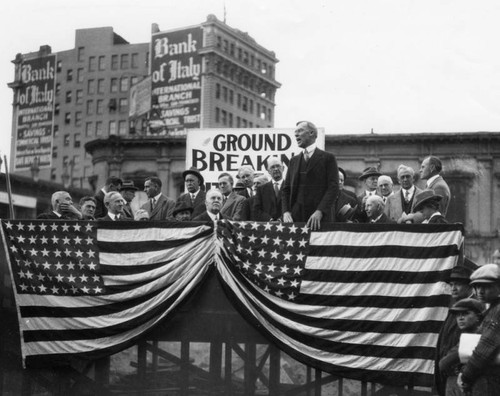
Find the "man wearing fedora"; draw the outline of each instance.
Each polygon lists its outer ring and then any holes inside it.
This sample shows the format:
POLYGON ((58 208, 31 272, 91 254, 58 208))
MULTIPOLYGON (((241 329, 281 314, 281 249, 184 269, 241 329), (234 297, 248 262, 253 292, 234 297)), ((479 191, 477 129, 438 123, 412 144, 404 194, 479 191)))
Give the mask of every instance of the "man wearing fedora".
POLYGON ((426 189, 432 189, 438 196, 439 194, 442 198, 439 204, 439 210, 442 215, 446 216, 451 196, 449 186, 440 174, 442 167, 440 159, 434 156, 429 156, 422 161, 420 172, 421 179, 427 179, 426 189))
POLYGON ((486 396, 500 395, 500 365, 496 364, 495 360, 500 350, 500 269, 498 265, 492 263, 481 266, 471 274, 471 284, 478 299, 489 306, 485 312, 483 321, 478 331, 481 335, 480 339, 473 352, 471 357, 463 367, 457 381, 459 386, 465 394, 470 394, 473 396, 486 396))
POLYGON ((205 200, 206 196, 204 183, 204 179, 198 169, 192 167, 189 169, 184 171, 182 175, 185 183, 186 192, 180 195, 176 202, 176 206, 182 203, 187 207, 188 206, 192 207, 192 212, 191 217, 194 218, 205 211, 205 200))
POLYGON ((401 184, 401 189, 388 198, 385 208, 385 212, 389 218, 399 222, 402 216, 412 213, 415 203, 415 198, 422 190, 414 185, 414 176, 415 172, 414 169, 401 163, 397 170, 397 175, 400 186, 401 184))
POLYGON ((358 202, 358 213, 357 215, 359 222, 367 222, 367 216, 365 208, 366 201, 368 197, 373 195, 377 195, 377 191, 378 179, 381 174, 375 167, 369 167, 364 169, 362 173, 358 179, 364 183, 365 187, 364 192, 357 196, 358 202))
POLYGON ((437 194, 432 190, 425 190, 416 196, 416 200, 414 208, 414 212, 420 212, 423 218, 422 224, 443 224, 448 223, 443 215, 439 212, 440 202, 443 197, 437 194))
POLYGON ((339 194, 334 206, 332 208, 332 219, 337 222, 347 222, 353 220, 353 216, 357 211, 358 206, 358 202, 357 197, 355 193, 351 191, 346 189, 344 184, 347 177, 346 173, 344 169, 338 166, 339 174, 339 194))
POLYGON ((134 219, 134 212, 130 205, 135 196, 135 192, 139 190, 134 184, 133 180, 124 180, 120 189, 120 192, 124 199, 125 203, 123 209, 124 217, 128 219, 134 219))
POLYGON ((190 204, 185 202, 186 201, 178 201, 172 213, 172 217, 168 219, 171 221, 177 221, 182 222, 187 221, 191 221, 193 212, 193 208, 190 204))

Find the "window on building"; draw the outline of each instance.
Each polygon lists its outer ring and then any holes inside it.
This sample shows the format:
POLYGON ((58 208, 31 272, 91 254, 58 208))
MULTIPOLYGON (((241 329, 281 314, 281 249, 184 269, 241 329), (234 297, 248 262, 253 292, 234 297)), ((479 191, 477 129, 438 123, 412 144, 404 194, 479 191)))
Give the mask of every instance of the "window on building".
POLYGON ((261 73, 263 74, 267 74, 267 64, 266 62, 262 62, 261 73))
POLYGON ((108 108, 110 113, 115 113, 117 108, 117 102, 115 98, 110 98, 108 104, 108 108))
POLYGON ((128 77, 122 77, 120 80, 120 91, 123 92, 127 92, 129 88, 129 81, 128 77))
POLYGON ((131 54, 131 68, 135 69, 139 67, 139 63, 138 58, 139 60, 139 55, 138 53, 135 53, 131 54))
POLYGON ((98 69, 101 71, 105 70, 105 56, 103 55, 98 57, 98 69))
POLYGON ((114 70, 118 70, 118 55, 112 55, 111 58, 111 69, 114 70))
POLYGON ((127 125, 127 121, 125 120, 120 120, 119 123, 119 127, 118 134, 121 135, 126 135, 128 130, 127 125))
POLYGON ((216 99, 220 99, 221 87, 219 83, 216 83, 215 97, 216 99))
POLYGON ((233 115, 232 113, 228 113, 228 125, 229 127, 233 127, 233 115))
POLYGON ((254 103, 252 99, 250 99, 249 102, 249 112, 253 114, 254 107, 254 103))
POLYGON ((129 55, 127 54, 122 54, 120 58, 120 69, 128 69, 129 67, 129 55))
POLYGON ((109 124, 109 135, 115 135, 117 134, 116 121, 110 121, 109 124))
POLYGON ((215 109, 215 119, 216 123, 219 123, 220 121, 220 110, 217 106, 215 109))
POLYGON ((244 111, 248 111, 248 98, 244 96, 242 99, 242 110, 244 111))
POLYGON ((249 128, 253 128, 253 122, 249 122, 249 128))
POLYGON ((247 120, 246 119, 242 119, 242 127, 245 128, 247 127, 247 120))
POLYGON ((93 129, 92 131, 93 123, 91 122, 86 122, 85 129, 85 134, 87 137, 91 137, 93 134, 93 129))
POLYGON ((230 55, 233 56, 234 56, 235 52, 235 45, 236 44, 232 43, 230 45, 230 55))
POLYGON ((242 60, 243 56, 243 52, 242 48, 238 48, 238 59, 241 60, 242 60))
POLYGON ((61 88, 61 84, 60 83, 56 83, 55 92, 56 96, 60 95, 61 88))
POLYGON ((80 105, 83 104, 83 90, 77 90, 76 93, 76 104, 80 105))
POLYGON ((66 103, 71 103, 72 97, 72 91, 67 91, 66 94, 66 103))
POLYGON ((227 125, 227 112, 225 110, 221 110, 221 121, 223 125, 227 125))
POLYGON ((249 62, 249 55, 247 51, 244 51, 243 60, 244 63, 248 64, 249 62))
POLYGON ((68 82, 73 80, 73 71, 72 69, 68 69, 67 72, 67 78, 66 78, 68 82))
POLYGON ((229 44, 228 40, 224 39, 223 42, 223 48, 222 48, 224 52, 228 52, 229 50, 229 44))
POLYGON ((75 112, 75 126, 81 126, 82 122, 82 112, 78 111, 79 112, 75 112))
POLYGON ((81 145, 81 134, 79 133, 75 133, 74 136, 74 146, 75 148, 79 148, 81 145))
POLYGON ((267 117, 268 121, 272 121, 272 113, 271 108, 268 108, 267 113, 267 117))
POLYGON ((62 62, 60 59, 58 62, 57 60, 56 72, 59 73, 62 71, 62 62))
POLYGON ((253 67, 254 67, 255 62, 255 58, 253 54, 251 54, 250 57, 250 66, 253 67))
POLYGON ((127 111, 128 109, 128 98, 120 98, 119 101, 119 112, 122 113, 127 111))
POLYGON ((97 65, 97 60, 95 56, 90 56, 89 59, 88 68, 89 72, 93 72, 96 71, 97 65))
POLYGON ((79 62, 83 62, 84 60, 85 52, 85 48, 83 47, 78 47, 77 54, 77 61, 79 62))
POLYGON ((77 82, 79 83, 83 83, 84 79, 84 70, 83 68, 79 68, 78 70, 77 68, 77 82))
POLYGON ((96 124, 96 128, 95 132, 96 136, 102 136, 103 132, 103 125, 102 121, 97 121, 96 124))
POLYGON ((80 164, 80 155, 74 155, 73 158, 73 163, 76 167, 77 166, 80 164))
POLYGON ((222 38, 219 36, 217 36, 217 44, 216 44, 218 48, 221 48, 222 46, 222 38))
POLYGON ((105 79, 98 79, 97 84, 97 93, 100 94, 104 94, 105 79))
POLYGON ((57 138, 59 135, 59 127, 57 124, 55 126, 54 124, 53 133, 54 138, 57 138))
POLYGON ((266 112, 267 110, 265 106, 263 105, 262 104, 261 109, 260 118, 263 120, 267 119, 266 118, 266 112))
POLYGON ((229 90, 229 102, 232 106, 234 103, 234 92, 233 90, 229 90))
POLYGON ((66 113, 65 114, 65 124, 70 124, 71 122, 71 114, 72 113, 68 112, 66 113))
POLYGON ((68 156, 64 156, 63 159, 63 167, 67 168, 69 164, 69 158, 68 156))
POLYGON ((259 118, 260 116, 260 103, 257 102, 256 105, 256 113, 259 118))
POLYGON ((100 99, 96 101, 96 114, 100 115, 103 114, 104 110, 104 100, 100 99))
POLYGON ((63 145, 66 147, 69 146, 70 142, 70 136, 69 134, 65 134, 64 137, 63 145))
POLYGON ((236 122, 236 127, 239 128, 241 127, 241 118, 238 116, 237 115, 236 122))
POLYGON ((116 78, 112 78, 110 82, 110 91, 111 93, 115 93, 118 92, 118 79, 116 78))
POLYGON ((94 103, 93 100, 88 100, 87 103, 86 110, 86 114, 89 115, 93 115, 93 107, 94 103))
POLYGON ((87 83, 87 91, 88 95, 90 95, 95 94, 95 80, 93 79, 89 79, 87 83))
POLYGON ((56 103, 54 107, 54 113, 55 115, 59 115, 60 109, 60 104, 58 103, 56 103))
POLYGON ((228 88, 224 86, 223 85, 222 90, 223 99, 226 103, 228 100, 228 88))
POLYGON ((237 108, 241 108, 241 94, 238 93, 237 96, 237 108))
POLYGON ((139 79, 139 77, 135 76, 134 76, 130 78, 132 79, 131 80, 130 85, 132 86, 138 83, 139 79))
POLYGON ((52 158, 57 158, 58 153, 57 150, 57 146, 53 146, 52 151, 52 158))

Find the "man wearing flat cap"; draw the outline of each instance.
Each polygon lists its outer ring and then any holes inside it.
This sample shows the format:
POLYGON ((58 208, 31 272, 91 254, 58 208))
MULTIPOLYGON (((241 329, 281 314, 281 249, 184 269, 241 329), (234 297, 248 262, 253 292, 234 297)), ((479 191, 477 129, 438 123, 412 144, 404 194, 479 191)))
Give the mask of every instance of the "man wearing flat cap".
POLYGON ((377 189, 378 179, 381 174, 375 167, 369 167, 364 169, 362 173, 358 179, 364 183, 365 189, 363 193, 357 196, 358 202, 358 214, 357 216, 360 222, 367 222, 367 216, 365 208, 366 200, 369 196, 377 195, 377 189))
POLYGON ((134 182, 130 180, 124 180, 121 185, 120 192, 125 201, 123 208, 123 213, 125 218, 130 219, 134 219, 134 212, 131 207, 130 203, 131 203, 135 196, 135 192, 139 189, 135 187, 134 182))
POLYGON ((193 210, 192 215, 193 218, 197 216, 205 211, 205 202, 206 194, 204 190, 204 179, 200 172, 196 168, 192 167, 191 168, 183 172, 183 177, 184 179, 186 192, 180 195, 176 202, 177 205, 183 202, 185 206, 191 206, 193 210))
POLYGON ((397 170, 398 181, 401 186, 400 190, 394 193, 394 195, 388 198, 385 208, 385 212, 388 217, 396 221, 400 222, 402 215, 407 215, 412 213, 415 202, 415 196, 419 194, 422 190, 414 185, 414 169, 401 163, 397 170))
MULTIPOLYGON (((439 371, 439 361, 448 354, 451 349, 459 342, 460 334, 454 315, 449 311, 447 316, 441 328, 438 338, 436 349, 435 380, 436 388, 440 396, 445 396, 445 388, 447 376, 439 371)), ((450 302, 450 307, 459 301, 472 296, 472 288, 470 285, 470 277, 472 270, 467 267, 460 265, 456 265, 451 271, 448 281, 450 288, 451 297, 450 302)))
POLYGON ((443 197, 437 194, 432 190, 424 190, 416 196, 416 200, 415 205, 413 211, 416 213, 421 212, 423 219, 422 224, 444 224, 448 223, 443 215, 439 212, 440 202, 443 197))
POLYGON ((500 279, 499 266, 496 264, 485 264, 472 273, 471 278, 471 283, 479 300, 489 305, 489 307, 485 312, 483 321, 479 329, 481 336, 470 358, 463 367, 457 381, 460 387, 464 393, 469 392, 472 396, 493 395, 500 395, 500 365, 496 364, 495 360, 500 350, 500 279))

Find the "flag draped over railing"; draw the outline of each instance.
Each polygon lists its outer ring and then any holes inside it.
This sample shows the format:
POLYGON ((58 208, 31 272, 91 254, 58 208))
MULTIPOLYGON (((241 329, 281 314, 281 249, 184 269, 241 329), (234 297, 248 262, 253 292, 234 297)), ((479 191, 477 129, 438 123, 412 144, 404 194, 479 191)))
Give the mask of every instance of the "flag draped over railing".
POLYGON ((54 362, 68 355, 92 357, 113 353, 124 348, 169 315, 202 281, 210 265, 215 263, 222 284, 244 318, 254 324, 285 352, 308 364, 345 377, 395 384, 429 385, 433 370, 434 349, 441 324, 446 315, 449 298, 445 280, 459 257, 463 236, 462 225, 369 225, 335 224, 323 226, 321 231, 312 232, 302 224, 221 221, 215 226, 198 223, 100 222, 52 221, 8 221, 3 222, 4 245, 8 251, 19 316, 23 357, 27 363, 37 358, 50 356, 54 362))

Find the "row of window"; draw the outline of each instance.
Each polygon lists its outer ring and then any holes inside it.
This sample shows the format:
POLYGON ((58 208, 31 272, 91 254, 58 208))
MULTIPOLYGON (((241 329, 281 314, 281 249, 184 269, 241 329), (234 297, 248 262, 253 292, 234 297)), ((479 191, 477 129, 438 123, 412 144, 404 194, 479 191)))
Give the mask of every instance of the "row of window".
MULTIPOLYGON (((129 54, 111 54, 111 62, 110 66, 111 70, 125 70, 130 68, 135 69, 139 68, 140 61, 139 56, 140 58, 140 53, 133 53, 129 54)), ((106 70, 106 55, 101 55, 97 56, 88 56, 88 71, 91 72, 97 71, 102 71, 106 70)), ((78 62, 85 62, 85 47, 79 47, 77 50, 77 58, 78 62)), ((146 52, 144 62, 148 68, 149 53, 146 52)))
POLYGON ((244 63, 257 70, 262 74, 267 74, 270 78, 274 78, 274 66, 264 61, 257 57, 252 53, 246 50, 241 47, 236 47, 235 42, 230 41, 217 35, 217 47, 222 49, 226 53, 244 63))
MULTIPOLYGON (((238 116, 235 117, 236 121, 235 125, 233 125, 233 118, 234 118, 232 113, 226 110, 215 107, 215 119, 216 123, 219 123, 230 128, 236 127, 237 128, 254 128, 254 123, 242 117, 238 116)), ((256 124, 255 127, 260 129, 260 125, 256 124)), ((268 126, 271 127, 271 125, 268 126)))
MULTIPOLYGON (((139 80, 138 76, 129 77, 112 78, 108 81, 110 81, 109 92, 114 93, 122 92, 124 93, 129 91, 130 85, 136 84, 139 80)), ((102 78, 103 79, 87 79, 87 95, 100 94, 104 94, 106 89, 106 79, 102 78)), ((66 103, 71 103, 72 99, 72 91, 66 91, 66 103)), ((61 88, 61 84, 57 82, 55 93, 56 91, 56 96, 60 94, 61 88)), ((77 90, 77 105, 78 103, 78 98, 81 98, 83 95, 83 90, 77 90)), ((83 78, 78 82, 83 82, 83 78)))
MULTIPOLYGON (((216 83, 215 98, 220 99, 229 104, 234 105, 234 91, 226 86, 216 83)), ((238 93, 236 103, 237 108, 249 113, 252 114, 254 113, 254 100, 238 93)), ((258 102, 255 102, 255 113, 259 118, 263 120, 272 121, 272 110, 266 106, 258 102)))
MULTIPOLYGON (((105 100, 101 99, 96 100, 87 100, 86 105, 86 115, 88 116, 96 114, 96 115, 100 115, 104 114, 105 108, 105 100)), ((117 110, 120 113, 126 113, 128 110, 128 98, 120 98, 118 99, 110 99, 107 104, 108 109, 110 114, 114 114, 117 110)), ((75 126, 80 126, 82 119, 82 111, 77 111, 74 116, 75 126)), ((66 112, 64 118, 65 124, 71 124, 72 120, 72 112, 66 112)), ((54 114, 57 116, 60 112, 60 104, 56 103, 54 107, 54 114)))

